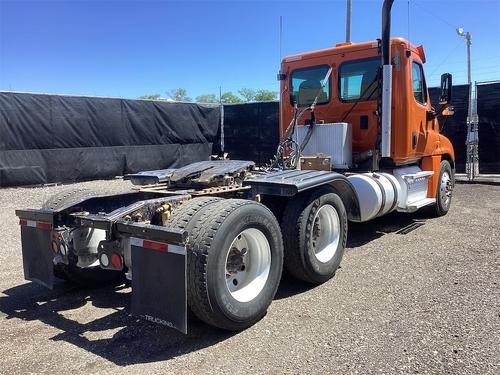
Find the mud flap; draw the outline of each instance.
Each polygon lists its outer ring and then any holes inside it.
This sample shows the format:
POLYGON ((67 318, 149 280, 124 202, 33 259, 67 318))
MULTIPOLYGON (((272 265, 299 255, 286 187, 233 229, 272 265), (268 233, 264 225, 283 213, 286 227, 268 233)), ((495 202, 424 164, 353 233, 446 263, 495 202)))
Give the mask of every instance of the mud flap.
POLYGON ((26 280, 36 282, 50 289, 53 289, 54 279, 53 262, 54 254, 51 245, 52 233, 51 231, 52 227, 51 223, 35 221, 21 218, 20 221, 24 276, 26 280))
POLYGON ((132 267, 132 315, 141 316, 150 321, 174 328, 187 334, 187 296, 186 273, 186 261, 185 232, 164 227, 152 226, 147 226, 139 224, 118 224, 119 232, 128 232, 130 239, 132 267))

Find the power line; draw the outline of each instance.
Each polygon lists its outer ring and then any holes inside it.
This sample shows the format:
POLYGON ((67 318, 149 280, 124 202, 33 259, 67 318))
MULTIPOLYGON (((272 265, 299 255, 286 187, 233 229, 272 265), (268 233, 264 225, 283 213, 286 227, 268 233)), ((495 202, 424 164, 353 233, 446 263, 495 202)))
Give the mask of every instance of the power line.
MULTIPOLYGON (((492 67, 494 66, 490 67, 484 68, 474 70, 474 74, 483 74, 491 72, 496 72, 500 71, 500 68, 498 67, 492 67)), ((461 69, 457 70, 452 70, 451 73, 452 71, 454 75, 464 74, 468 73, 466 72, 468 71, 461 69)), ((439 73, 436 73, 428 75, 429 78, 439 75, 439 73)))
POLYGON ((442 22, 450 27, 454 30, 456 29, 456 26, 453 25, 449 22, 443 18, 432 12, 426 7, 422 5, 419 5, 419 3, 417 1, 413 0, 413 4, 414 4, 419 8, 431 15, 442 22))
POLYGON ((461 39, 452 49, 446 56, 436 67, 432 72, 430 75, 431 76, 443 65, 457 48, 461 45, 462 41, 461 39))
MULTIPOLYGON (((487 68, 491 66, 495 67, 500 65, 497 64, 493 65, 491 65, 491 61, 475 62, 477 61, 473 60, 474 66, 476 68, 487 68)), ((448 66, 454 66, 463 65, 464 61, 457 62, 459 61, 453 62, 449 61, 445 64, 448 66)), ((436 64, 426 64, 426 68, 429 70, 435 68, 436 64)))

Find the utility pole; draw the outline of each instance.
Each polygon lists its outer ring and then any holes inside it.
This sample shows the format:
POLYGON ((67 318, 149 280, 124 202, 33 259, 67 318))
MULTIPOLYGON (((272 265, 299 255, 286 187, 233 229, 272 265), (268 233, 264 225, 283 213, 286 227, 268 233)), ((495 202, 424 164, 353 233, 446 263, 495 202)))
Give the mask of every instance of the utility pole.
POLYGON ((224 154, 225 147, 224 126, 224 106, 222 102, 222 89, 220 85, 219 87, 219 101, 220 115, 221 139, 221 143, 220 143, 222 158, 225 159, 225 152, 224 154))
POLYGON ((471 63, 470 52, 472 41, 472 37, 470 32, 465 32, 463 28, 457 28, 456 30, 457 34, 465 39, 467 48, 467 76, 469 88, 468 99, 467 133, 466 146, 466 171, 468 180, 473 180, 479 173, 478 141, 478 126, 477 101, 477 95, 475 87, 473 89, 471 75, 471 63))
POLYGON ((347 0, 346 8, 347 6, 346 15, 346 42, 351 42, 351 18, 352 8, 352 4, 351 0, 347 0))

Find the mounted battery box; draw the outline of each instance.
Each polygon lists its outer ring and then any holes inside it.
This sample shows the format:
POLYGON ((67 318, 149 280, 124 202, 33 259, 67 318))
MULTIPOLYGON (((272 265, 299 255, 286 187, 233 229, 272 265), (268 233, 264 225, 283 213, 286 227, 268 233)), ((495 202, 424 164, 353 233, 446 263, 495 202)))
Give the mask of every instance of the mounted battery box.
POLYGON ((311 129, 308 125, 298 126, 297 131, 298 143, 302 144, 306 138, 309 131, 312 131, 310 138, 301 153, 304 157, 315 156, 331 156, 331 169, 349 169, 352 164, 352 133, 351 124, 343 122, 339 123, 335 123, 317 124, 311 129))

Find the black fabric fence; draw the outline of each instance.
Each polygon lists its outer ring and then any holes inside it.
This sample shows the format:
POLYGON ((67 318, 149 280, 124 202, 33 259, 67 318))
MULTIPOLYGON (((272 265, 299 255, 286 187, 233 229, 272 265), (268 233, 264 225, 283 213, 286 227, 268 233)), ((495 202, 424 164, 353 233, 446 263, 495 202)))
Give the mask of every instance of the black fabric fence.
POLYGON ((104 98, 16 93, 0 93, 0 186, 8 186, 106 178, 146 170, 176 167, 202 160, 208 160, 211 154, 220 150, 220 109, 196 104, 104 98))
MULTIPOLYGON (((477 84, 477 109, 479 120, 478 128, 479 142, 479 165, 480 173, 500 173, 500 82, 481 84, 477 84)), ((452 142, 455 152, 457 173, 465 173, 467 125, 468 101, 468 85, 457 85, 453 87, 453 93, 452 104, 456 110, 453 116, 442 117, 438 118, 442 128, 442 133, 448 137, 452 142)), ((434 108, 439 108, 438 99, 440 92, 440 88, 430 88, 429 91, 434 108)))
MULTIPOLYGON (((176 167, 206 159, 221 152, 220 108, 195 104, 137 100, 0 92, 0 186, 62 182, 106 178, 140 171, 176 167)), ((279 139, 279 102, 274 102, 224 105, 224 149, 231 159, 251 160, 261 165, 267 163, 274 155, 279 139)), ((479 145, 480 173, 500 173, 500 83, 478 85, 479 145)), ((458 172, 464 172, 466 151, 465 145, 468 89, 467 85, 454 86, 453 96, 454 116, 439 118, 442 131, 454 144, 458 172)), ((439 88, 429 88, 432 104, 438 109, 439 88)))
POLYGON ((500 82, 490 84, 481 84, 477 86, 477 110, 479 118, 479 124, 478 128, 479 134, 479 165, 480 173, 500 173, 500 82))
MULTIPOLYGON (((466 122, 468 107, 468 85, 455 85, 453 88, 452 104, 454 108, 454 116, 439 116, 438 120, 441 128, 441 133, 451 140, 455 153, 455 161, 457 173, 465 173, 466 153, 466 148, 465 144, 467 135, 467 129, 466 122)), ((429 93, 433 107, 438 110, 439 106, 440 87, 434 87, 429 89, 429 93)))

